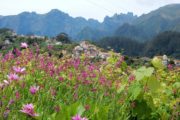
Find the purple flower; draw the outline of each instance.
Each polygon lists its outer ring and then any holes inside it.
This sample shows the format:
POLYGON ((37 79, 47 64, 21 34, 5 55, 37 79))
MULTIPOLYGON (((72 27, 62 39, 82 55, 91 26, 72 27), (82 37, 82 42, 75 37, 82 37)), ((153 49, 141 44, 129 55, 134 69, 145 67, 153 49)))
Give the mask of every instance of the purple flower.
POLYGON ((15 94, 16 99, 20 99, 20 93, 17 91, 15 94))
POLYGON ((60 106, 55 106, 54 108, 56 112, 59 112, 60 110, 60 106))
POLYGON ((21 55, 21 51, 19 49, 15 48, 14 51, 17 56, 20 56, 21 55))
POLYGON ((88 76, 88 73, 86 71, 83 71, 82 70, 81 75, 85 80, 88 76))
POLYGON ((100 84, 104 85, 106 82, 106 78, 105 77, 101 77, 99 78, 100 84))
POLYGON ((173 69, 173 66, 170 64, 168 64, 168 69, 171 70, 173 69))
POLYGON ((39 89, 39 85, 38 87, 34 86, 31 86, 29 90, 31 94, 33 94, 34 95, 39 89))
POLYGON ((8 75, 7 76, 10 81, 15 81, 13 80, 18 81, 20 79, 18 75, 14 73, 11 73, 8 75))
POLYGON ((10 111, 11 110, 6 110, 3 115, 4 118, 7 119, 9 115, 10 111))
POLYGON ((63 77, 59 77, 59 81, 61 82, 65 79, 63 77))
POLYGON ((117 61, 116 66, 116 67, 120 67, 122 63, 124 60, 124 56, 121 56, 119 60, 117 61))
POLYGON ((53 48, 53 46, 52 45, 48 45, 48 50, 52 50, 53 48))
POLYGON ((21 48, 28 48, 28 44, 24 42, 22 43, 21 44, 21 48))
POLYGON ((79 66, 81 61, 79 60, 81 59, 76 59, 73 61, 73 65, 75 69, 78 69, 79 66))
POLYGON ((88 120, 88 119, 84 117, 82 119, 81 116, 77 114, 76 116, 72 117, 72 120, 88 120))
POLYGON ((17 73, 19 73, 23 74, 24 73, 26 69, 25 68, 17 67, 13 66, 13 70, 17 73))
POLYGON ((14 57, 14 53, 13 55, 12 51, 11 51, 6 54, 5 55, 3 59, 4 62, 10 60, 12 60, 14 57))
POLYGON ((14 103, 15 101, 12 99, 11 99, 8 104, 10 105, 14 103))
POLYGON ((128 77, 129 82, 131 82, 135 80, 135 76, 133 74, 129 76, 129 79, 128 77))
POLYGON ((34 117, 39 115, 36 113, 35 113, 33 104, 32 103, 30 104, 23 105, 22 110, 19 110, 22 112, 28 115, 34 117))
POLYGON ((91 64, 88 68, 91 72, 92 71, 95 69, 95 66, 91 64))

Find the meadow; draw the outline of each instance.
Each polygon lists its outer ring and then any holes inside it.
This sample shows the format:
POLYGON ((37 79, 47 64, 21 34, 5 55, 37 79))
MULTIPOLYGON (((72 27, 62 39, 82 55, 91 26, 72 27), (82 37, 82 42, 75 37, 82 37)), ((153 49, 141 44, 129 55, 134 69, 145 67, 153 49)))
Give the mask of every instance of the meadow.
POLYGON ((140 66, 136 69, 127 65, 122 55, 117 56, 111 51, 111 56, 106 60, 93 61, 85 55, 83 55, 79 58, 74 58, 69 56, 61 58, 58 58, 54 56, 50 56, 46 53, 41 54, 39 49, 34 50, 28 47, 25 43, 21 45, 22 50, 16 49, 14 52, 10 51, 6 54, 0 54, 0 119, 5 120, 34 120, 32 119, 41 120, 178 120, 179 115, 180 93, 180 72, 177 70, 169 66, 168 68, 162 65, 161 61, 157 58, 152 59, 151 63, 151 67, 140 66))

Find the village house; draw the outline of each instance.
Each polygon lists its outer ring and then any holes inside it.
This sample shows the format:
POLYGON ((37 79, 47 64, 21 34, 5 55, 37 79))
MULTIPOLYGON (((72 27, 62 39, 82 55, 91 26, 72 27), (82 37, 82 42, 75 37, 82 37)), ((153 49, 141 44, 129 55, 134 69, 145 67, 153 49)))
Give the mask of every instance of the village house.
MULTIPOLYGON (((79 46, 76 46, 73 51, 73 57, 79 57, 83 54, 84 54, 90 58, 97 58, 106 59, 111 56, 111 54, 106 52, 102 52, 101 49, 100 49, 94 45, 93 45, 86 41, 82 41, 79 46)), ((117 55, 119 55, 118 53, 117 55)))
POLYGON ((170 59, 166 56, 168 55, 164 55, 162 56, 154 56, 157 58, 161 60, 162 60, 162 64, 167 67, 169 63, 170 59))
POLYGON ((47 39, 46 41, 47 45, 53 45, 51 46, 58 45, 62 45, 62 42, 60 42, 55 39, 47 39))
POLYGON ((45 39, 45 36, 32 35, 28 36, 32 39, 36 39, 34 38, 41 39, 45 39))
POLYGON ((10 45, 11 43, 9 39, 7 39, 4 41, 4 45, 10 45))
POLYGON ((82 41, 79 46, 76 46, 73 51, 73 55, 74 57, 78 57, 82 54, 84 54, 90 57, 91 58, 97 57, 99 53, 99 51, 96 46, 95 46, 91 44, 86 41, 82 41))
POLYGON ((175 65, 176 67, 180 67, 180 60, 174 60, 175 65))
POLYGON ((111 56, 109 53, 104 52, 100 52, 99 55, 100 58, 105 59, 106 59, 111 56))

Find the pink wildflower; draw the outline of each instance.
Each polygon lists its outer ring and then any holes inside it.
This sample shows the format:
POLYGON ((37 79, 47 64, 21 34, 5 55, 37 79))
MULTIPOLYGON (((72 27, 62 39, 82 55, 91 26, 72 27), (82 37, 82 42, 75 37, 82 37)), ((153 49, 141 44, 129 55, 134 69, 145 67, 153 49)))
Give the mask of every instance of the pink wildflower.
POLYGON ((22 43, 21 44, 21 48, 28 48, 28 44, 24 42, 22 43))
POLYGON ((15 94, 16 99, 20 99, 20 93, 17 91, 15 94))
POLYGON ((51 78, 55 73, 55 70, 51 69, 53 70, 50 70, 50 74, 51 78))
POLYGON ((57 93, 55 89, 53 87, 52 89, 51 87, 50 92, 53 97, 56 96, 57 93))
POLYGON ((78 69, 79 66, 81 61, 79 60, 81 59, 76 59, 73 61, 73 65, 75 69, 78 69))
POLYGON ((25 88, 26 84, 25 82, 22 82, 21 87, 24 88, 25 88))
POLYGON ((4 56, 3 60, 4 62, 10 60, 12 60, 14 57, 14 53, 13 55, 12 51, 9 52, 4 56))
POLYGON ((86 71, 82 71, 81 74, 81 76, 84 78, 82 79, 86 79, 88 77, 88 73, 86 71))
POLYGON ((84 106, 86 111, 90 110, 90 104, 89 106, 88 104, 84 106))
POLYGON ((88 119, 84 117, 82 119, 81 116, 77 114, 76 116, 72 117, 72 120, 88 120, 88 119))
POLYGON ((61 82, 65 79, 63 77, 59 77, 59 81, 61 82))
POLYGON ((96 67, 92 64, 87 68, 91 71, 93 71, 95 68, 96 67))
POLYGON ((39 85, 38 87, 34 86, 31 86, 29 90, 31 94, 34 94, 32 95, 36 94, 36 93, 39 89, 39 85))
POLYGON ((170 64, 168 64, 168 69, 171 70, 173 69, 173 66, 170 64))
POLYGON ((10 111, 8 108, 3 114, 3 116, 6 120, 8 118, 10 111))
POLYGON ((33 104, 25 104, 27 105, 23 105, 22 110, 19 110, 22 112, 28 115, 34 117, 39 115, 36 113, 35 113, 33 104))
POLYGON ((78 98, 78 93, 76 91, 73 96, 74 100, 77 100, 78 98))
POLYGON ((101 77, 99 78, 100 84, 104 85, 106 82, 106 78, 105 77, 101 77))
POLYGON ((21 55, 21 51, 19 49, 15 48, 14 51, 17 56, 20 56, 21 55))
POLYGON ((96 74, 95 73, 91 73, 89 76, 92 78, 96 78, 96 74))
POLYGON ((128 80, 130 81, 128 82, 131 82, 135 80, 135 76, 134 75, 130 75, 128 80))
POLYGON ((73 73, 71 71, 69 74, 69 78, 72 79, 73 77, 73 73))
POLYGON ((18 81, 20 79, 18 75, 14 73, 9 73, 11 74, 7 75, 8 79, 11 81, 15 80, 18 81))
POLYGON ((120 57, 120 58, 116 64, 116 67, 120 67, 122 63, 124 60, 124 56, 120 57))
POLYGON ((14 103, 15 101, 12 99, 11 99, 8 104, 10 105, 14 103))
POLYGON ((60 111, 60 105, 59 107, 58 105, 54 107, 55 111, 58 112, 60 111))
POLYGON ((26 69, 25 68, 17 67, 13 66, 13 70, 17 73, 23 74, 24 73, 26 69))
POLYGON ((53 48, 53 46, 52 45, 48 45, 48 50, 52 50, 53 48))

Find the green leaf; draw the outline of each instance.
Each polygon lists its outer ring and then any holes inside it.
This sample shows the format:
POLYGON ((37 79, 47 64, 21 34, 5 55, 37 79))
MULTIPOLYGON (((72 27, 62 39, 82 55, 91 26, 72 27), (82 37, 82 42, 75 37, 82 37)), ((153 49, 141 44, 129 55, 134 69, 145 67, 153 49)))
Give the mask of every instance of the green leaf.
POLYGON ((77 114, 82 115, 85 110, 84 106, 81 105, 83 104, 80 104, 77 109, 77 114))
POLYGON ((153 74, 154 70, 155 69, 151 67, 147 68, 143 66, 143 67, 140 68, 134 72, 135 77, 136 75, 136 80, 138 80, 138 81, 143 79, 145 77, 149 77, 153 74))
POLYGON ((178 89, 180 88, 180 82, 176 82, 173 84, 173 88, 174 87, 178 89))
POLYGON ((146 101, 142 100, 144 101, 135 101, 135 108, 133 110, 133 115, 137 117, 138 120, 145 119, 143 120, 147 119, 146 120, 150 118, 152 110, 151 109, 147 104, 146 101))
POLYGON ((140 95, 142 88, 139 83, 137 83, 133 84, 131 87, 130 85, 129 92, 131 96, 131 98, 130 96, 131 100, 134 100, 140 95))
POLYGON ((148 88, 153 92, 160 88, 160 82, 154 77, 150 77, 152 78, 148 79, 147 84, 148 88))
POLYGON ((164 69, 165 67, 162 63, 162 61, 158 58, 156 57, 155 56, 151 62, 154 67, 158 69, 164 69))
POLYGON ((125 88, 126 85, 121 85, 119 89, 117 91, 118 94, 122 92, 125 88))
POLYGON ((144 72, 145 76, 149 77, 153 74, 154 70, 154 68, 150 67, 146 69, 145 70, 144 72))
MULTIPOLYGON (((95 120, 108 120, 108 116, 109 118, 108 114, 110 107, 108 106, 98 105, 94 105, 94 108, 90 110, 93 110, 91 112, 94 114, 90 116, 92 117, 90 118, 88 119, 95 120)), ((112 110, 111 112, 113 112, 112 110)))

